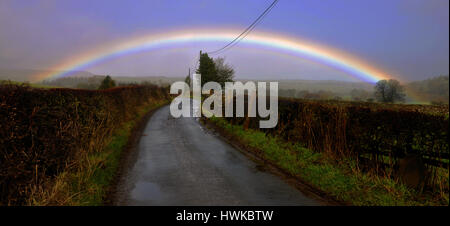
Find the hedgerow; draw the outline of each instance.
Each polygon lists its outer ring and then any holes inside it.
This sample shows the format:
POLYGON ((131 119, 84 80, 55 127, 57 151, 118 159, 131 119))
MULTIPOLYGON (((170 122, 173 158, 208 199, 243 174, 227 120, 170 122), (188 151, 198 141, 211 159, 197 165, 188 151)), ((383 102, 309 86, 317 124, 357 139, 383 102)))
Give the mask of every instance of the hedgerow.
POLYGON ((288 142, 301 144, 307 148, 319 152, 326 152, 330 155, 351 157, 357 160, 362 168, 377 169, 390 168, 397 169, 399 160, 410 154, 418 155, 428 167, 430 174, 429 183, 434 183, 433 180, 436 176, 436 171, 448 170, 449 157, 448 136, 448 106, 433 106, 369 103, 337 101, 314 101, 299 99, 279 98, 279 120, 276 128, 266 129, 259 129, 260 117, 251 118, 241 117, 226 118, 230 123, 261 131, 274 136, 279 137, 288 142))
POLYGON ((46 184, 72 164, 77 157, 101 150, 110 134, 123 123, 135 117, 139 107, 146 103, 156 102, 169 99, 168 89, 155 86, 139 86, 121 87, 99 91, 71 89, 37 89, 26 86, 7 84, 1 84, 0 89, 0 205, 21 205, 25 203, 31 190, 39 186, 46 186, 46 184))

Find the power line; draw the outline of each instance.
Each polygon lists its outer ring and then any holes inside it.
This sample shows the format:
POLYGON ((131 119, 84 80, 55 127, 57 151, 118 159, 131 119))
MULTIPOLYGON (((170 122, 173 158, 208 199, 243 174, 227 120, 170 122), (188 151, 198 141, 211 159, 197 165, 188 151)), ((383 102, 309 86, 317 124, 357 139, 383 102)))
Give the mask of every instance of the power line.
MULTIPOLYGON (((267 14, 265 14, 262 18, 262 19, 257 22, 252 28, 235 42, 226 49, 225 48, 222 52, 227 50, 235 46, 236 45, 248 35, 262 20, 267 14)), ((216 52, 215 54, 217 54, 216 52)))
POLYGON ((272 10, 279 0, 274 0, 258 18, 249 26, 238 36, 229 43, 221 48, 217 50, 209 52, 206 52, 211 55, 219 53, 234 46, 240 41, 248 35, 259 23, 268 13, 272 10))
POLYGON ((227 49, 231 48, 248 35, 256 26, 271 10, 276 4, 278 1, 279 0, 274 0, 272 3, 250 26, 245 29, 242 33, 229 43, 223 47, 219 49, 214 51, 208 52, 208 54, 216 54, 227 49))
MULTIPOLYGON (((242 33, 229 43, 221 48, 214 51, 206 52, 210 55, 212 55, 220 53, 235 46, 236 45, 250 33, 275 6, 279 0, 274 0, 263 12, 263 13, 259 15, 260 16, 242 32, 242 33)), ((200 56, 199 56, 196 61, 194 68, 195 71, 199 63, 200 56)))

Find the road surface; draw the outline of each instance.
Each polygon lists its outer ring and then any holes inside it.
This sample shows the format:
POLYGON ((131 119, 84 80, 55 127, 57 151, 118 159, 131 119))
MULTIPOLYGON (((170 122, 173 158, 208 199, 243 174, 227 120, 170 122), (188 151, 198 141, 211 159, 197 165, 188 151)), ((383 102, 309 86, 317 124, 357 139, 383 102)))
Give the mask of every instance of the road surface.
POLYGON ((169 105, 156 111, 148 122, 137 147, 136 153, 133 161, 128 168, 124 170, 123 175, 119 181, 115 198, 115 205, 239 205, 321 205, 320 202, 306 196, 298 190, 273 174, 260 170, 257 164, 209 131, 203 128, 196 118, 173 118, 169 112, 169 105))

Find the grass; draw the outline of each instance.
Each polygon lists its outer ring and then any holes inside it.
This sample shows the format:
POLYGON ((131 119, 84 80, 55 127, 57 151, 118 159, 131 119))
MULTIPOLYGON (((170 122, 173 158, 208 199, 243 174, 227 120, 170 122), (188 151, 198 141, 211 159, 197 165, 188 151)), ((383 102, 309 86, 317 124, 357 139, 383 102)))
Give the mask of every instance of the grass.
POLYGON ((0 80, 0 84, 5 84, 20 85, 29 86, 33 88, 49 89, 54 88, 62 88, 57 86, 52 86, 39 83, 20 82, 16 81, 4 80, 0 80))
POLYGON ((103 151, 88 156, 88 162, 93 163, 89 169, 78 172, 74 179, 75 185, 73 188, 74 192, 79 194, 76 200, 73 204, 78 205, 102 205, 104 201, 103 199, 118 169, 122 152, 130 137, 132 130, 144 115, 148 112, 162 105, 160 104, 153 104, 140 109, 134 120, 124 123, 120 128, 115 131, 109 142, 103 151), (79 184, 78 181, 83 181, 86 183, 79 184))
POLYGON ((45 188, 41 188, 35 189, 28 203, 30 205, 58 205, 81 206, 99 206, 104 204, 104 199, 118 170, 122 153, 127 143, 134 128, 148 112, 166 104, 165 100, 141 107, 133 119, 122 124, 118 128, 114 130, 111 137, 107 138, 105 143, 101 149, 90 153, 84 156, 80 156, 75 167, 68 166, 68 169, 58 175, 52 183, 45 188))
POLYGON ((122 151, 127 143, 133 127, 134 127, 135 121, 129 121, 131 122, 124 123, 121 128, 116 131, 104 151, 89 155, 86 163, 90 163, 90 167, 88 169, 77 172, 74 176, 72 187, 74 192, 79 194, 72 204, 79 205, 103 205, 103 198, 106 194, 108 188, 118 168, 122 151))
POLYGON ((430 205, 449 205, 448 192, 438 197, 431 195, 420 195, 414 190, 408 188, 397 181, 390 178, 363 172, 358 168, 356 162, 351 159, 341 159, 337 160, 330 154, 314 152, 305 148, 298 144, 291 144, 280 140, 275 137, 269 136, 262 132, 253 130, 244 130, 242 126, 238 125, 232 125, 222 118, 211 117, 209 120, 223 129, 240 143, 262 151, 263 157, 267 159, 290 174, 299 178, 320 190, 334 197, 338 200, 355 205, 401 206, 430 205))

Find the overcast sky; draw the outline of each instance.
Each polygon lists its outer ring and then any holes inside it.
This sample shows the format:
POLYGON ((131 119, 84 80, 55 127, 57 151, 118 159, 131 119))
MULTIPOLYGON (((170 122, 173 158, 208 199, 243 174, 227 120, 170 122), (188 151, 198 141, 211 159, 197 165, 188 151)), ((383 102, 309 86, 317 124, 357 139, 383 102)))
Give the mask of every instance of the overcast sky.
MULTIPOLYGON (((49 69, 63 59, 67 59, 104 43, 124 39, 140 34, 149 34, 162 30, 182 28, 214 28, 239 27, 244 29, 270 4, 271 0, 144 0, 140 1, 86 0, 29 0, 25 1, 11 0, 0 0, 0 69, 49 69)), ((343 51, 405 80, 416 80, 449 73, 449 0, 321 0, 280 0, 278 4, 256 29, 273 31, 308 40, 343 51)), ((342 72, 314 62, 288 56, 273 50, 261 49, 243 45, 239 45, 221 55, 235 68, 237 78, 272 78, 352 80, 342 72)), ((104 74, 136 76, 152 75, 157 76, 185 76, 189 67, 200 49, 214 48, 211 43, 187 44, 163 48, 113 59, 84 69, 93 73, 104 74)))

